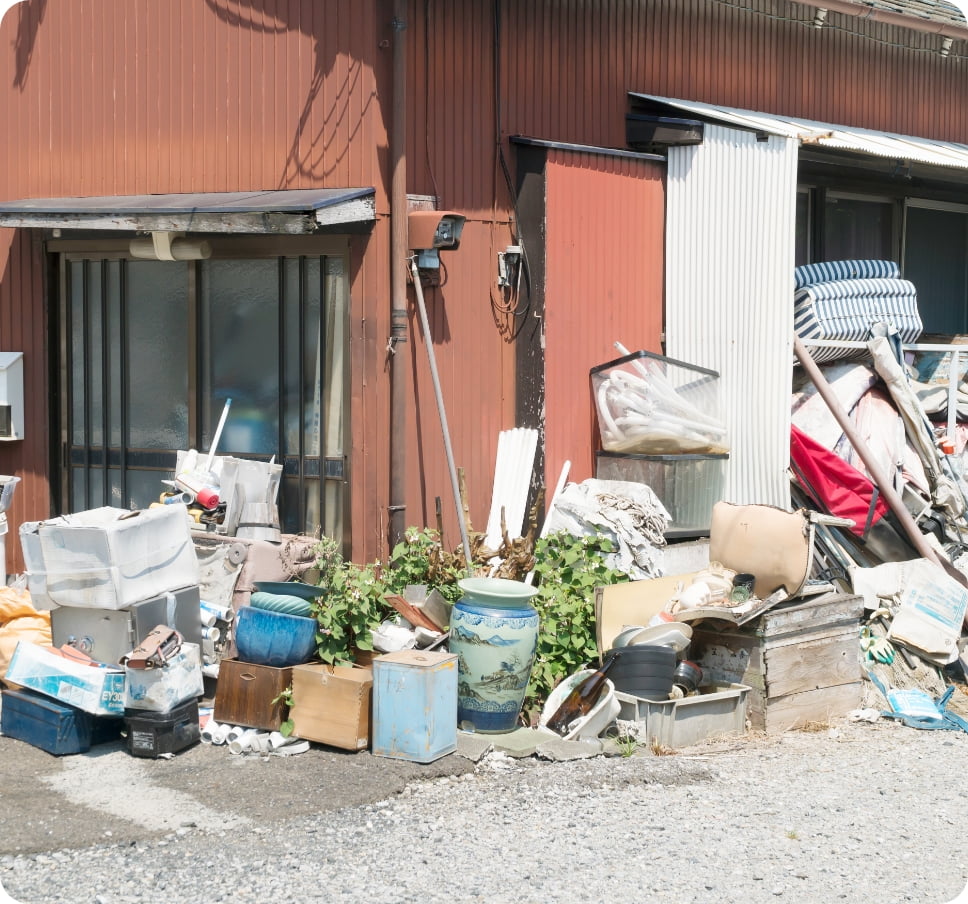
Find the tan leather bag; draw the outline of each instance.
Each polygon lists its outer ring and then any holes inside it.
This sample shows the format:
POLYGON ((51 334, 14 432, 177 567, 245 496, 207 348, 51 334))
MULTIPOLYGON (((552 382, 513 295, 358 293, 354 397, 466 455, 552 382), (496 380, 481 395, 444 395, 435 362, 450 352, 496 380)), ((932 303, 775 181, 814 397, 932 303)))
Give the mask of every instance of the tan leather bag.
POLYGON ((164 666, 170 658, 178 652, 183 640, 182 636, 175 630, 168 626, 159 625, 146 635, 135 649, 121 657, 120 664, 132 669, 146 669, 164 666))
POLYGON ((781 587, 785 588, 790 597, 796 596, 808 579, 811 567, 813 528, 804 511, 789 512, 767 505, 739 505, 718 501, 713 509, 710 533, 710 560, 718 562, 734 571, 755 575, 755 595, 762 600, 781 587))

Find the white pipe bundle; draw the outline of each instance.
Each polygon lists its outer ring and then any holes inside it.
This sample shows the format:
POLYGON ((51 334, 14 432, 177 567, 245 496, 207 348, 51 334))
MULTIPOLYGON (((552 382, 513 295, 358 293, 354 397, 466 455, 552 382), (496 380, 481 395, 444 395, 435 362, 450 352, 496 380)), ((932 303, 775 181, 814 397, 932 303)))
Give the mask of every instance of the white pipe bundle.
MULTIPOLYGON (((687 398, 667 377, 659 361, 649 358, 632 360, 629 370, 615 369, 596 374, 595 400, 599 415, 603 446, 608 451, 634 453, 715 453, 728 451, 726 428, 715 416, 703 410, 687 398)), ((630 353, 617 341, 614 346, 625 356, 630 353)))

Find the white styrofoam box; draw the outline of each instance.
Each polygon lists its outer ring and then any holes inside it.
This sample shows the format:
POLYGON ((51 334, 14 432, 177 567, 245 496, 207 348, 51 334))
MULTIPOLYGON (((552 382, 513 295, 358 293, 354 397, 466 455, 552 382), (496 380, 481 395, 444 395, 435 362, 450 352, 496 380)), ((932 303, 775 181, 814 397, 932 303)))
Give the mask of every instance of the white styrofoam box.
POLYGON ((18 530, 26 569, 27 581, 27 588, 31 596, 31 601, 36 609, 50 609, 56 606, 47 594, 46 575, 44 568, 43 556, 38 529, 42 522, 23 522, 18 530))
POLYGON ((124 705, 126 709, 135 709, 166 713, 189 699, 203 696, 204 690, 200 649, 199 645, 185 642, 178 651, 162 668, 136 669, 124 666, 125 677, 124 705))
POLYGON ((4 676, 7 681, 64 702, 95 715, 122 715, 124 710, 124 672, 120 669, 68 659, 53 650, 25 641, 19 641, 4 676))
MULTIPOLYGON (((31 577, 43 574, 48 598, 57 605, 112 609, 120 609, 139 601, 199 583, 199 570, 189 525, 183 505, 158 507, 134 512, 110 507, 99 508, 37 523, 36 530, 41 556, 40 568, 28 566, 31 577)), ((35 559, 36 543, 21 530, 21 538, 25 553, 31 548, 31 559, 35 559)))

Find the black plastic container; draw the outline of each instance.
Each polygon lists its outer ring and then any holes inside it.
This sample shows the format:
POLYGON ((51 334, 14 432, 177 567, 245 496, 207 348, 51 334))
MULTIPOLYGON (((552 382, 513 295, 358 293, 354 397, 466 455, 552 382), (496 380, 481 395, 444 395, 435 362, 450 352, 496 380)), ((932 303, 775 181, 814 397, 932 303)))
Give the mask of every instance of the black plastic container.
POLYGON ((677 653, 672 647, 655 645, 633 645, 620 648, 621 654, 610 672, 609 677, 617 691, 646 699, 662 699, 668 696, 673 684, 677 662, 677 653))
POLYGON ((163 755, 176 753, 198 742, 200 738, 198 703, 193 699, 166 713, 130 710, 126 710, 125 719, 128 752, 135 757, 156 758, 163 755))

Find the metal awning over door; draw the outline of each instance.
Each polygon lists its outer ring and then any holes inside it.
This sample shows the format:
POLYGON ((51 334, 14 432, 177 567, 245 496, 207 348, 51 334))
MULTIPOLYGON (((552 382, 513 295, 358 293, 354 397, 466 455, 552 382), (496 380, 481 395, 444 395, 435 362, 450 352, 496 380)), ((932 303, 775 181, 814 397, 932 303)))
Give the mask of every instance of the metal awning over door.
POLYGON ((374 188, 364 187, 341 189, 311 189, 247 192, 230 192, 89 197, 42 198, 0 202, 0 226, 19 228, 54 228, 65 229, 202 233, 230 233, 296 235, 313 234, 326 227, 372 223, 375 219, 374 188))

